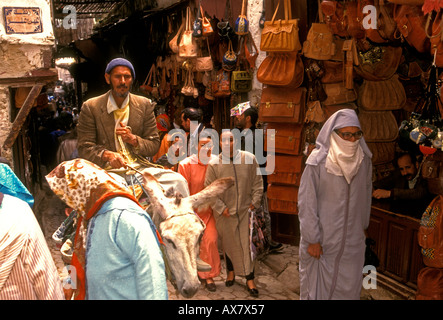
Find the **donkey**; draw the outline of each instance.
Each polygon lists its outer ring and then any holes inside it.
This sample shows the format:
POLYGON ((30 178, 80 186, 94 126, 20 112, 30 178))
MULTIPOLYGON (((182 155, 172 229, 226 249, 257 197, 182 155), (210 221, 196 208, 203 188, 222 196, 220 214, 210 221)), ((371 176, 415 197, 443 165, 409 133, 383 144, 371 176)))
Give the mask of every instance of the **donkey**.
POLYGON ((196 258, 199 252, 199 243, 206 226, 194 211, 196 209, 205 207, 216 201, 217 197, 234 184, 234 178, 223 178, 217 180, 200 192, 194 195, 183 198, 180 194, 176 194, 171 197, 167 197, 162 187, 156 178, 149 173, 149 169, 146 169, 141 172, 143 177, 143 185, 149 197, 149 201, 153 212, 153 220, 156 224, 164 244, 166 251, 167 262, 165 261, 175 279, 173 283, 176 288, 181 295, 186 298, 191 298, 198 290, 200 286, 200 282, 198 278, 196 258))

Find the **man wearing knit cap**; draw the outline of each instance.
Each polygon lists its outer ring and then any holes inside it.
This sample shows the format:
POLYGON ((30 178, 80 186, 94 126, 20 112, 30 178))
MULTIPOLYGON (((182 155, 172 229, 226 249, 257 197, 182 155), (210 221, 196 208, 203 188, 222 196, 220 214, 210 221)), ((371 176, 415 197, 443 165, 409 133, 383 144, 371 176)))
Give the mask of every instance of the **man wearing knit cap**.
POLYGON ((130 90, 135 77, 135 69, 127 59, 117 58, 109 62, 105 70, 105 80, 110 86, 110 90, 102 95, 88 100, 83 104, 78 121, 78 148, 79 156, 93 162, 101 167, 116 169, 126 167, 128 159, 124 157, 120 151, 124 147, 132 156, 137 155, 144 158, 155 155, 160 145, 160 141, 157 129, 154 112, 154 105, 151 100, 141 96, 131 94, 130 90))

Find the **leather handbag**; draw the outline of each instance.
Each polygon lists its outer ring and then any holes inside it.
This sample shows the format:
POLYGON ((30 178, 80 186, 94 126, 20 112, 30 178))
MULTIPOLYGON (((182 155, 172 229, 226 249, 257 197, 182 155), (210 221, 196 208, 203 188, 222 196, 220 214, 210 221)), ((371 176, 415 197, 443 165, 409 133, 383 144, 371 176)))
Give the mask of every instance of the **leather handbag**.
POLYGON ((298 187, 287 185, 283 185, 269 184, 267 191, 268 203, 269 211, 271 212, 287 214, 298 214, 298 209, 297 202, 298 196, 298 187))
POLYGON ((327 61, 323 61, 324 74, 320 81, 323 83, 334 83, 341 82, 345 81, 345 73, 344 71, 345 67, 343 62, 339 61, 325 60, 327 61))
POLYGON ((252 88, 252 82, 253 76, 252 72, 244 70, 236 70, 231 72, 231 91, 234 92, 249 92, 252 88))
POLYGON ((183 86, 181 90, 181 93, 186 96, 192 96, 195 98, 199 97, 198 96, 198 89, 195 87, 193 78, 193 74, 192 70, 188 70, 190 69, 186 70, 186 78, 183 86))
POLYGON ((345 37, 349 36, 347 29, 345 28, 344 19, 345 6, 341 3, 337 1, 323 0, 321 3, 321 8, 322 12, 325 17, 325 22, 328 26, 332 32, 332 33, 341 37, 345 37))
MULTIPOLYGON (((198 8, 196 18, 193 23, 193 27, 192 25, 193 31, 192 36, 195 38, 201 38, 203 34, 202 20, 200 17, 200 11, 198 8)), ((200 4, 201 4, 201 0, 200 0, 200 4)))
POLYGON ((393 18, 392 12, 393 6, 385 3, 385 0, 371 0, 370 3, 375 6, 377 14, 377 28, 375 29, 369 28, 365 30, 366 37, 370 39, 372 42, 379 43, 393 42, 395 39, 394 35, 397 27, 396 23, 393 18))
POLYGON ((196 41, 194 37, 193 36, 193 31, 191 25, 191 11, 190 7, 187 7, 186 21, 185 28, 181 37, 181 39, 179 45, 179 56, 183 58, 193 58, 197 57, 198 51, 198 46, 196 41))
POLYGON ((259 54, 259 50, 258 50, 254 40, 249 32, 248 34, 244 39, 244 45, 245 59, 247 60, 250 69, 255 69, 256 64, 256 60, 259 54))
POLYGON ((237 64, 237 55, 234 51, 232 46, 232 42, 230 39, 227 51, 224 53, 222 61, 222 68, 226 71, 232 71, 236 68, 237 64))
POLYGON ((376 111, 397 110, 402 108, 406 101, 406 94, 403 86, 399 80, 397 74, 396 74, 387 80, 376 81, 364 80, 358 91, 358 105, 365 110, 370 111, 376 111))
POLYGON ((322 84, 328 98, 323 102, 325 105, 333 105, 349 103, 357 100, 357 93, 355 88, 349 89, 346 88, 345 83, 341 82, 336 82, 338 83, 334 83, 322 84))
MULTIPOLYGON (((321 22, 319 23, 312 23, 307 36, 306 40, 303 44, 303 54, 305 57, 317 60, 329 60, 335 55, 336 49, 333 35, 331 31, 326 23, 321 22)), ((321 10, 318 11, 321 13, 321 10)))
POLYGON ((202 6, 200 4, 200 8, 202 17, 202 32, 203 36, 207 37, 212 35, 214 32, 211 22, 209 19, 204 13, 202 6))
POLYGON ((418 242, 421 248, 421 252, 423 257, 423 262, 427 267, 438 268, 443 268, 443 219, 442 204, 443 196, 439 195, 431 201, 422 216, 418 233, 418 242))
POLYGON ((436 13, 431 12, 428 15, 426 27, 426 36, 430 39, 431 47, 430 52, 434 57, 434 62, 437 67, 443 67, 443 43, 442 20, 443 11, 441 10, 436 13), (428 31, 431 26, 431 32, 428 31))
POLYGON ((288 123, 302 123, 304 119, 304 113, 306 97, 306 89, 301 87, 293 90, 288 90, 287 88, 268 86, 263 88, 260 103, 259 114, 259 118, 261 122, 288 123))
POLYGON ((359 1, 354 1, 350 2, 346 2, 345 7, 346 5, 344 16, 344 24, 348 34, 352 37, 356 39, 361 39, 365 37, 365 30, 362 25, 363 15, 361 6, 359 1))
POLYGON ((375 81, 390 79, 396 72, 401 61, 402 57, 402 47, 384 46, 373 46, 371 49, 364 53, 358 54, 359 64, 354 68, 356 73, 364 79, 375 81))
POLYGON ((305 119, 305 123, 315 122, 316 123, 322 123, 326 121, 326 117, 325 113, 322 108, 321 102, 317 100, 315 101, 308 101, 307 104, 305 119))
POLYGON ((234 26, 234 32, 238 35, 244 35, 248 33, 249 31, 249 21, 247 20, 246 13, 246 0, 242 0, 242 6, 241 13, 236 20, 234 26))
POLYGON ((147 95, 157 99, 159 96, 159 92, 156 71, 156 67, 155 63, 152 65, 144 82, 140 87, 140 91, 147 95))
POLYGON ((296 52, 289 52, 287 53, 270 53, 261 63, 257 71, 257 80, 264 84, 275 86, 290 86, 294 88, 298 87, 302 84, 304 76, 304 67, 300 55, 296 52))
POLYGON ((367 142, 368 147, 373 155, 372 158, 372 164, 375 165, 379 165, 389 163, 395 160, 395 153, 396 143, 395 141, 393 142, 367 142))
POLYGON ((284 10, 285 20, 275 20, 280 4, 281 0, 279 1, 271 21, 265 21, 264 27, 262 30, 261 37, 260 50, 270 52, 280 52, 297 51, 301 50, 301 46, 299 38, 299 34, 298 19, 292 19, 291 3, 290 0, 284 0, 284 10))
MULTIPOLYGON (((203 72, 207 71, 211 71, 213 68, 213 63, 211 55, 211 52, 208 39, 206 37, 207 49, 209 56, 200 56, 195 59, 195 67, 196 71, 203 72)), ((201 50, 198 52, 202 52, 201 50)))
POLYGON ((182 22, 174 37, 170 40, 169 45, 170 48, 173 53, 179 53, 179 44, 181 37, 181 35, 185 27, 186 22, 185 19, 182 19, 182 22))
POLYGON ((230 76, 229 72, 226 71, 222 69, 216 72, 215 80, 211 82, 212 96, 217 98, 221 98, 230 96, 231 95, 230 84, 230 76))
POLYGON ((365 141, 368 142, 391 142, 396 140, 398 136, 398 127, 396 119, 392 111, 371 111, 359 110, 358 118, 359 118, 361 129, 364 133, 365 141))
POLYGON ((443 300, 443 269, 441 268, 424 267, 420 271, 417 277, 417 289, 415 299, 418 300, 443 300))
POLYGON ((266 124, 265 145, 265 151, 293 155, 301 155, 302 149, 302 145, 304 145, 304 132, 302 124, 284 123, 272 123, 270 122, 266 124), (274 134, 270 134, 269 141, 268 138, 267 130, 274 130, 274 134))
POLYGON ((395 5, 393 12, 393 18, 397 25, 396 37, 404 39, 420 53, 429 52, 430 48, 430 42, 426 35, 426 18, 423 13, 420 7, 411 5, 395 5))
POLYGON ((273 172, 267 171, 268 174, 267 179, 268 183, 282 184, 296 186, 300 186, 300 181, 304 166, 304 159, 303 155, 297 156, 278 154, 273 154, 271 155, 267 155, 267 164, 274 163, 274 168, 273 172))

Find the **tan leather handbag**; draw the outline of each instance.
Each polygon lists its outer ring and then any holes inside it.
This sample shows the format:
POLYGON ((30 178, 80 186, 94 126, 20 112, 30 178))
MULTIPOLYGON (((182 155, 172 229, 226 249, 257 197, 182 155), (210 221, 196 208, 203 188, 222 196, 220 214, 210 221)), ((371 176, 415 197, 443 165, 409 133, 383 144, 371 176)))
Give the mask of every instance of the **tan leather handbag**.
POLYGON ((279 1, 271 21, 265 21, 264 26, 262 30, 261 37, 260 50, 270 52, 284 52, 297 51, 301 50, 301 46, 299 38, 299 34, 298 19, 292 19, 291 0, 284 0, 284 8, 285 20, 275 20, 281 1, 279 1))
POLYGON ((398 74, 396 74, 387 80, 376 81, 364 80, 358 91, 358 105, 365 110, 370 111, 377 111, 396 110, 401 109, 406 102, 406 95, 405 90, 398 78, 398 74))
POLYGON ((325 113, 322 108, 321 103, 321 102, 317 100, 315 101, 308 101, 307 104, 305 119, 305 123, 313 122, 318 123, 322 123, 326 120, 326 116, 325 113))
POLYGON ((304 119, 303 117, 304 113, 306 96, 306 88, 298 88, 294 90, 290 90, 283 88, 269 86, 264 88, 263 89, 260 103, 259 116, 260 121, 265 122, 302 123, 304 119))
POLYGON ((185 19, 182 19, 182 23, 176 33, 174 37, 170 40, 169 45, 169 46, 173 53, 179 54, 179 42, 181 38, 181 35, 185 27, 186 22, 185 19))
POLYGON ((191 24, 191 10, 189 6, 187 7, 186 22, 185 27, 179 43, 179 56, 183 58, 193 58, 197 57, 198 51, 198 46, 196 41, 192 34, 193 30, 191 24))
POLYGON ((401 61, 402 55, 402 47, 384 46, 374 46, 365 53, 361 53, 358 55, 359 65, 355 67, 355 72, 363 78, 368 80, 377 81, 390 79, 395 73, 401 61))
POLYGON ((341 82, 336 82, 338 83, 333 83, 323 84, 323 86, 327 96, 327 99, 323 103, 326 105, 333 105, 349 103, 357 100, 357 93, 355 88, 349 89, 346 88, 345 83, 341 82))
MULTIPOLYGON (((306 41, 304 41, 303 46, 303 54, 305 57, 317 60, 330 60, 335 55, 336 51, 336 46, 334 41, 334 37, 332 32, 328 25, 324 22, 322 10, 318 10, 319 18, 320 23, 312 23, 308 33, 306 41)), ((320 1, 318 1, 319 7, 320 5, 320 1)))
POLYGON ((426 35, 426 18, 423 13, 423 12, 419 6, 409 5, 394 5, 393 18, 397 25, 396 38, 402 38, 405 40, 419 52, 423 53, 430 51, 430 42, 426 35))
MULTIPOLYGON (((213 62, 211 54, 208 38, 206 38, 207 48, 207 49, 209 56, 200 56, 195 59, 195 67, 196 71, 204 72, 207 71, 211 71, 213 68, 213 62)), ((202 52, 202 50, 199 50, 199 56, 202 52)))
POLYGON ((397 139, 399 130, 396 119, 392 111, 367 111, 360 109, 358 116, 360 123, 361 129, 364 133, 365 141, 368 142, 391 142, 397 139))
POLYGON ((304 76, 304 67, 300 55, 296 52, 289 52, 287 53, 270 53, 261 63, 257 71, 257 80, 265 84, 275 86, 291 86, 291 88, 297 88, 302 84, 304 76))
POLYGON ((372 42, 379 43, 384 43, 394 41, 395 37, 394 36, 397 26, 393 18, 392 13, 393 6, 385 2, 385 0, 371 0, 371 4, 375 6, 377 14, 377 29, 365 29, 366 37, 370 39, 372 42))

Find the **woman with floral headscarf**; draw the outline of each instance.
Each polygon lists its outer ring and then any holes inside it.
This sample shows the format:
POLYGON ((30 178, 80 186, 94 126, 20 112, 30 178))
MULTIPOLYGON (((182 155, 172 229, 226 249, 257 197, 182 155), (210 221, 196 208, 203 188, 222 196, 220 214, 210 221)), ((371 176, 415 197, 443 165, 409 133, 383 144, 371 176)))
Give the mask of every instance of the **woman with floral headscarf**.
POLYGON ((168 299, 164 262, 159 246, 156 230, 149 216, 142 208, 127 187, 121 182, 115 179, 104 170, 89 161, 81 159, 76 159, 60 163, 46 178, 52 190, 70 207, 77 210, 77 228, 74 243, 74 251, 71 264, 75 269, 76 279, 71 280, 77 288, 74 294, 76 300, 89 299, 104 299, 108 300, 117 299, 168 299))
POLYGON ((325 122, 316 140, 316 147, 307 159, 298 194, 298 202, 301 238, 300 243, 300 299, 320 300, 331 299, 359 299, 361 291, 365 249, 365 231, 369 223, 372 188, 372 154, 364 140, 357 114, 352 109, 344 109, 336 112, 325 122))

